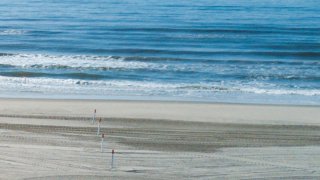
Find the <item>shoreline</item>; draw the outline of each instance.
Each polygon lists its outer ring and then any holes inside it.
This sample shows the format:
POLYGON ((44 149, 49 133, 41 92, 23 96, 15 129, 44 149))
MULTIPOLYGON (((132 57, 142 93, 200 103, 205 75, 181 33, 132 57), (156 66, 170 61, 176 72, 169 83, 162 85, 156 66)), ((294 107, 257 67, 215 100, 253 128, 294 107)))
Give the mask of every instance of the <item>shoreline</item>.
POLYGON ((52 98, 38 97, 40 98, 34 97, 1 97, 0 95, 0 101, 5 100, 10 100, 14 101, 14 100, 18 101, 23 100, 47 101, 85 101, 90 102, 88 101, 95 102, 122 102, 143 103, 161 103, 182 104, 193 104, 224 105, 232 105, 253 106, 275 106, 296 107, 319 107, 320 109, 320 104, 291 104, 271 103, 258 103, 252 102, 254 103, 246 102, 231 102, 209 101, 204 101, 198 100, 200 101, 186 100, 173 100, 167 99, 169 100, 163 99, 165 100, 151 99, 132 99, 112 98, 108 99, 88 98, 52 98))
POLYGON ((293 106, 320 106, 320 96, 305 96, 292 94, 290 95, 279 95, 265 94, 243 93, 233 93, 229 94, 223 93, 216 93, 209 97, 204 97, 170 96, 162 95, 164 96, 152 95, 153 96, 145 95, 121 95, 107 94, 103 95, 99 94, 64 94, 33 92, 29 92, 24 92, 19 93, 15 92, 0 92, 0 99, 34 99, 57 100, 75 100, 98 101, 129 101, 162 102, 180 102, 184 103, 217 104, 234 104, 265 105, 293 106))

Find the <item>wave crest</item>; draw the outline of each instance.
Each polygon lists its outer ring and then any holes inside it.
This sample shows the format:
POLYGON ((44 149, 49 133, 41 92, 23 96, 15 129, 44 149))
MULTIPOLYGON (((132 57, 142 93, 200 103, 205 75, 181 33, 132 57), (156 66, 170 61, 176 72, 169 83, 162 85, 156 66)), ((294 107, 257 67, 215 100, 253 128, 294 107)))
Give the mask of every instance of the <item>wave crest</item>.
POLYGON ((27 33, 27 31, 23 30, 11 29, 7 29, 9 30, 0 30, 0 35, 23 35, 27 33))
POLYGON ((292 95, 315 96, 320 96, 320 89, 288 89, 268 88, 268 86, 255 87, 249 84, 243 84, 234 82, 229 84, 213 83, 162 83, 143 81, 111 80, 106 81, 96 80, 62 79, 40 78, 33 78, 11 77, 0 76, 0 90, 6 89, 7 90, 18 91, 16 90, 25 91, 35 91, 45 93, 55 93, 78 94, 112 95, 121 95, 125 96, 130 95, 170 96, 191 97, 209 98, 216 95, 216 93, 248 93, 257 94, 280 95, 292 95))

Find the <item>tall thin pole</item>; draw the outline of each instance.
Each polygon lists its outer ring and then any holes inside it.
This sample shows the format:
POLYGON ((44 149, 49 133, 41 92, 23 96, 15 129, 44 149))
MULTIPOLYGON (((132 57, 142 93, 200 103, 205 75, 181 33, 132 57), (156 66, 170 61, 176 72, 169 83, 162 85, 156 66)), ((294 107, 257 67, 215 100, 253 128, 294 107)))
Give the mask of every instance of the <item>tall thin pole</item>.
POLYGON ((101 141, 101 152, 103 152, 104 146, 104 134, 102 134, 101 141))
POLYGON ((114 154, 115 152, 113 148, 112 150, 112 157, 111 164, 111 168, 114 168, 114 154))
POLYGON ((97 135, 98 137, 100 134, 100 129, 101 117, 98 122, 97 135))
POLYGON ((93 117, 92 120, 92 124, 94 124, 96 117, 96 109, 94 109, 93 117))

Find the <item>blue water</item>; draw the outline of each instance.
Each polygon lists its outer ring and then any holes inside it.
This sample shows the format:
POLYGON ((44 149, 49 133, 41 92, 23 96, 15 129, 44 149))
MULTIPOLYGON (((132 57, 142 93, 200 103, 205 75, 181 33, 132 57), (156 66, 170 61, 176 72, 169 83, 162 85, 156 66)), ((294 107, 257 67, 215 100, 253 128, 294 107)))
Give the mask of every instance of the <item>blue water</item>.
POLYGON ((190 0, 186 1, 156 0, 1 0, 0 4, 0 97, 48 97, 122 99, 148 99, 259 103, 294 104, 307 104, 320 105, 320 8, 318 0, 281 0, 277 1, 263 0, 190 0))

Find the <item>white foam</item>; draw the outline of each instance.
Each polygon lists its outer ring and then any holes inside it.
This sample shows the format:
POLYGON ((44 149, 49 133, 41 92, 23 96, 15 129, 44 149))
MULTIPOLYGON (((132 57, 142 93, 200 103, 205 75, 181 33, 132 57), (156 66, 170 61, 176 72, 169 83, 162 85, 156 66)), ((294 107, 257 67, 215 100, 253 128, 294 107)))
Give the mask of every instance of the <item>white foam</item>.
POLYGON ((11 29, 7 29, 9 30, 4 30, 0 31, 0 35, 23 35, 27 33, 27 31, 23 30, 11 29))
POLYGON ((77 94, 100 95, 120 95, 125 96, 132 95, 137 96, 141 95, 146 96, 168 96, 191 97, 200 97, 207 93, 211 93, 215 92, 207 87, 205 88, 200 88, 208 85, 202 84, 195 84, 173 83, 144 82, 123 80, 121 81, 112 80, 102 81, 97 80, 93 81, 89 81, 72 79, 61 79, 39 78, 28 78, 8 77, 0 76, 0 91, 7 92, 37 92, 47 94, 70 94, 74 95, 77 94))
POLYGON ((140 70, 138 69, 147 70, 168 71, 172 71, 174 72, 179 71, 202 72, 221 72, 221 67, 213 64, 209 65, 204 63, 195 63, 191 64, 185 63, 179 63, 168 61, 158 62, 160 61, 154 61, 126 60, 126 57, 102 56, 75 56, 61 55, 57 56, 40 54, 14 54, 5 56, 7 55, 0 56, 0 64, 7 65, 16 66, 22 68, 28 68, 35 67, 40 68, 63 67, 67 67, 80 69, 93 68, 97 70, 119 69, 130 70, 140 70))
POLYGON ((101 67, 120 68, 128 67, 137 68, 147 68, 149 65, 145 63, 133 62, 124 62, 121 58, 116 60, 110 56, 108 57, 85 56, 56 56, 37 54, 14 54, 16 55, 5 56, 1 56, 0 59, 1 64, 3 64, 23 67, 26 68, 37 65, 44 67, 57 66, 67 66, 77 68, 83 68, 90 67, 97 68, 101 67))
POLYGON ((68 94, 109 95, 145 95, 170 96, 193 97, 207 97, 214 96, 218 93, 245 93, 277 95, 292 95, 315 96, 320 96, 320 90, 315 89, 309 90, 298 89, 296 90, 287 89, 265 88, 261 87, 259 88, 249 85, 237 84, 236 82, 224 83, 188 83, 162 83, 143 81, 144 82, 138 81, 120 80, 122 81, 114 80, 89 80, 91 81, 72 79, 62 79, 40 78, 30 78, 10 77, 0 76, 0 90, 10 92, 10 91, 19 92, 25 91, 30 92, 52 93, 57 94, 57 93, 68 94))
POLYGON ((119 69, 126 70, 149 70, 162 71, 179 72, 190 73, 194 72, 201 73, 201 72, 205 73, 221 75, 229 75, 233 73, 235 76, 240 73, 244 75, 257 75, 256 79, 263 80, 273 76, 279 76, 283 75, 274 73, 277 72, 287 73, 282 76, 289 78, 296 76, 301 76, 304 74, 308 76, 314 76, 319 74, 318 69, 312 66, 302 67, 274 66, 259 64, 246 65, 232 64, 216 64, 196 62, 192 63, 169 61, 156 61, 126 60, 126 57, 102 56, 80 56, 56 55, 58 56, 39 54, 14 54, 12 55, 4 55, 0 56, 0 64, 7 65, 16 66, 20 68, 53 68, 66 67, 80 69, 87 69, 93 68, 97 70, 119 69), (304 71, 308 67, 308 72, 304 71))
MULTIPOLYGON (((129 95, 148 95, 190 97, 211 97, 216 96, 216 93, 246 93, 272 95, 291 95, 314 96, 320 96, 320 89, 287 88, 281 84, 275 84, 262 80, 256 79, 234 80, 230 80, 223 82, 215 82, 207 83, 199 81, 199 83, 177 83, 163 82, 159 83, 155 80, 151 81, 117 80, 95 80, 67 79, 43 78, 26 78, 0 76, 0 91, 5 92, 18 92, 25 91, 30 92, 53 93, 72 94, 129 95)), ((0 56, 0 64, 12 65, 24 68, 28 68, 32 66, 38 65, 42 68, 53 66, 66 66, 76 68, 123 68, 127 70, 134 69, 148 69, 165 70, 170 72, 175 70, 201 72, 206 72, 220 74, 229 74, 230 72, 239 71, 239 67, 235 65, 224 65, 222 66, 214 64, 195 64, 168 62, 136 61, 132 60, 128 61, 123 58, 110 56, 106 57, 98 56, 57 56, 38 54, 17 54, 13 55, 7 55, 0 56)), ((263 71, 263 70, 247 67, 247 69, 241 69, 244 73, 253 74, 257 74, 257 71, 263 71)), ((286 72, 290 77, 290 72, 281 69, 281 72, 286 72)), ((308 71, 308 73, 313 73, 313 71, 308 71)), ((273 68, 272 71, 277 72, 273 68)), ((267 78, 269 74, 265 74, 267 78)))
POLYGON ((98 68, 96 69, 102 68, 106 69, 110 68, 123 69, 150 69, 163 70, 169 68, 175 68, 182 69, 188 66, 177 66, 169 67, 168 64, 165 64, 153 62, 129 61, 127 61, 123 58, 117 58, 110 56, 55 56, 39 54, 13 54, 15 55, 4 56, 0 56, 0 63, 2 64, 16 66, 24 68, 29 68, 33 66, 38 66, 43 68, 47 68, 53 66, 64 66, 74 68, 98 68))
POLYGON ((312 96, 320 96, 320 90, 314 89, 307 90, 305 89, 261 89, 253 87, 249 87, 245 88, 242 88, 241 91, 246 92, 258 94, 262 94, 277 95, 295 95, 312 96))

